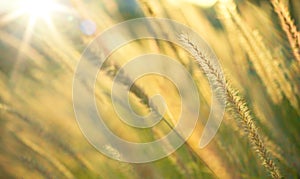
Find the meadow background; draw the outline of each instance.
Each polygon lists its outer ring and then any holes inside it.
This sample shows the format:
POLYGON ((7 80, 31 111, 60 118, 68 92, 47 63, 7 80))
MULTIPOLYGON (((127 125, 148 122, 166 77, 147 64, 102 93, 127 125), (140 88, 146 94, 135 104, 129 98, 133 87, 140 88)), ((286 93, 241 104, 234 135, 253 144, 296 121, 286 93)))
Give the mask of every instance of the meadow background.
MULTIPOLYGON (((175 125, 180 112, 180 99, 174 84, 165 78, 157 75, 148 75, 137 80, 130 94, 130 103, 138 114, 145 115, 149 112, 148 98, 159 92, 167 102, 168 110, 163 121, 151 129, 138 129, 127 126, 120 121, 111 103, 110 94, 113 77, 121 66, 136 56, 147 53, 164 54, 181 62, 192 75, 198 86, 201 104, 199 120, 196 128, 189 140, 172 155, 154 162, 142 164, 134 164, 119 162, 106 157, 90 145, 81 132, 74 116, 72 100, 72 85, 74 73, 82 52, 97 35, 109 27, 126 20, 141 17, 154 17, 169 18, 186 25, 194 30, 207 41, 218 57, 226 77, 244 99, 250 110, 264 144, 283 177, 288 178, 300 178, 300 45, 300 2, 296 0, 285 1, 281 0, 253 0, 219 1, 208 7, 209 0, 202 4, 198 1, 174 0, 83 0, 64 0, 54 1, 62 7, 46 16, 39 17, 37 13, 20 11, 20 1, 0 1, 0 178, 223 178, 271 178, 270 173, 248 139, 245 129, 228 110, 224 117, 221 127, 213 141, 205 149, 199 149, 197 145, 210 110, 211 98, 211 91, 206 77, 193 57, 181 48, 165 41, 145 40, 134 41, 120 48, 111 55, 100 72, 96 86, 97 105, 111 130, 124 139, 136 142, 146 142, 160 138, 170 131, 170 126, 175 125)), ((118 156, 118 152, 108 144, 106 149, 118 156)))

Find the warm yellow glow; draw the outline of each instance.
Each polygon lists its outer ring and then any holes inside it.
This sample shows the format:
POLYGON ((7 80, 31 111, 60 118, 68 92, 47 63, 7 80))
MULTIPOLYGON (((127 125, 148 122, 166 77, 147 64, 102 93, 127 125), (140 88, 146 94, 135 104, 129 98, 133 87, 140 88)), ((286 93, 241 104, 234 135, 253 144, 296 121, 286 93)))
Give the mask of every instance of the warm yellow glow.
MULTIPOLYGON (((183 3, 190 3, 206 8, 212 7, 218 0, 167 0, 168 2, 169 3, 175 6, 179 6, 178 7, 183 3)), ((226 0, 222 0, 224 1, 226 0)))
POLYGON ((214 5, 217 1, 218 0, 185 0, 187 1, 194 4, 198 5, 202 7, 210 7, 214 5))
POLYGON ((46 19, 50 16, 53 11, 58 10, 58 5, 52 0, 27 0, 22 3, 21 8, 23 12, 29 15, 33 18, 46 18, 46 19))

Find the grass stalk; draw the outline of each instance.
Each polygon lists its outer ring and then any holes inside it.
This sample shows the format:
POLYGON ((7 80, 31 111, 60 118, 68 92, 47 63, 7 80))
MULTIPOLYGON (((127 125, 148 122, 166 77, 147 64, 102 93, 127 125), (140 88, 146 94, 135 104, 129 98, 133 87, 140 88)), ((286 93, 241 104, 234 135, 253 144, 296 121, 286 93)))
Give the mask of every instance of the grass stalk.
POLYGON ((252 30, 250 28, 243 20, 238 13, 236 9, 236 5, 231 1, 229 1, 220 5, 223 6, 223 13, 227 13, 229 17, 232 21, 232 24, 234 24, 238 30, 239 35, 240 39, 242 45, 245 49, 250 58, 254 68, 255 68, 256 72, 264 84, 269 95, 272 100, 275 104, 279 104, 283 99, 281 91, 279 86, 276 82, 276 75, 274 75, 272 66, 272 59, 267 58, 264 52, 262 52, 260 45, 261 45, 259 41, 257 41, 252 30))
MULTIPOLYGON (((118 80, 121 81, 119 82, 125 85, 132 84, 130 90, 134 95, 140 99, 140 102, 150 110, 151 108, 148 95, 146 94, 142 88, 137 85, 133 83, 131 83, 131 79, 126 75, 124 71, 121 70, 119 73, 121 73, 121 75, 122 79, 118 80)), ((196 155, 198 159, 200 159, 203 164, 210 169, 210 170, 215 176, 219 176, 210 168, 210 166, 200 158, 199 157, 194 151, 194 149, 187 143, 185 143, 187 148, 195 163, 196 163, 196 157, 195 157, 196 155)), ((175 130, 173 128, 174 126, 164 117, 162 117, 162 120, 172 131, 173 129, 177 136, 183 140, 184 140, 180 134, 175 130)), ((106 71, 106 75, 112 78, 113 78, 117 71, 118 73, 119 69, 119 68, 116 64, 115 67, 114 66, 113 71, 110 70, 106 71)), ((158 113, 156 108, 152 109, 152 110, 158 113)), ((181 170, 185 170, 184 168, 181 170)))

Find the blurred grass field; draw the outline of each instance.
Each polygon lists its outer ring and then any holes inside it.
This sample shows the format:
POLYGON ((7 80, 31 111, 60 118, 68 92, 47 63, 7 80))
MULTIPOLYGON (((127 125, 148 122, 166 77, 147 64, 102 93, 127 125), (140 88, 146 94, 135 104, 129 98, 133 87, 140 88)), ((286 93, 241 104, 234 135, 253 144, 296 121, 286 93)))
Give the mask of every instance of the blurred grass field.
MULTIPOLYGON (((292 46, 278 15, 269 0, 221 0, 207 7, 211 1, 163 0, 83 0, 58 0, 54 2, 61 7, 52 12, 44 10, 42 5, 33 9, 21 11, 22 7, 26 7, 26 0, 0 1, 0 151, 0 178, 223 178, 271 178, 254 151, 242 128, 230 113, 226 113, 218 133, 211 143, 203 149, 198 149, 198 143, 210 111, 211 99, 211 91, 208 81, 191 55, 179 47, 164 41, 142 40, 132 42, 116 50, 109 58, 99 73, 96 86, 97 106, 110 129, 117 135, 130 141, 145 142, 160 138, 171 130, 167 124, 163 122, 151 129, 137 129, 126 125, 120 121, 111 103, 110 94, 112 79, 119 67, 139 55, 149 53, 163 54, 181 62, 192 75, 198 87, 201 106, 198 123, 191 137, 173 154, 157 161, 143 164, 134 164, 119 162, 102 155, 84 137, 75 119, 72 100, 72 86, 75 69, 83 51, 94 38, 106 29, 125 20, 143 17, 151 17, 168 18, 186 25, 196 31, 209 45, 215 52, 226 76, 245 99, 254 117, 254 121, 265 144, 284 178, 300 178, 300 63, 297 59, 297 46, 292 46), (20 1, 24 4, 19 7, 20 1)), ((155 75, 147 75, 134 82, 148 97, 158 93, 164 97, 168 107, 168 112, 165 117, 168 122, 175 125, 179 117, 181 104, 177 89, 168 79, 155 75)), ((298 31, 294 44, 300 44, 300 2, 297 0, 279 1, 291 16, 298 31)), ((143 103, 137 92, 130 92, 130 102, 136 113, 146 115, 149 111, 148 106, 143 103)), ((107 144, 107 150, 119 154, 107 144)))

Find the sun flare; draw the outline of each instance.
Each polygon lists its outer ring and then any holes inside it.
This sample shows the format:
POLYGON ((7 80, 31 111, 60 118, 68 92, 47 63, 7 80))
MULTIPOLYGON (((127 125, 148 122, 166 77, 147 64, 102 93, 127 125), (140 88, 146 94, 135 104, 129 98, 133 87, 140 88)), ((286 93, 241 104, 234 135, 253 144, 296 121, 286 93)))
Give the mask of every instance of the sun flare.
MULTIPOLYGON (((5 16, 0 17, 0 25, 6 25, 13 21, 14 21, 21 17, 28 17, 28 21, 25 20, 23 25, 25 25, 24 28, 19 28, 23 33, 22 41, 19 48, 19 53, 17 58, 18 60, 22 58, 22 53, 25 53, 26 47, 31 40, 32 37, 35 33, 35 26, 41 23, 45 25, 43 29, 50 33, 51 35, 56 34, 56 30, 55 26, 52 21, 52 15, 57 12, 64 13, 69 12, 67 7, 59 3, 55 0, 17 0, 16 4, 11 3, 12 7, 5 16)), ((9 5, 9 2, 5 3, 9 5)))
POLYGON ((29 0, 22 2, 20 5, 21 11, 28 15, 32 18, 39 18, 46 19, 50 17, 52 13, 58 10, 59 9, 59 5, 52 0, 29 0))

